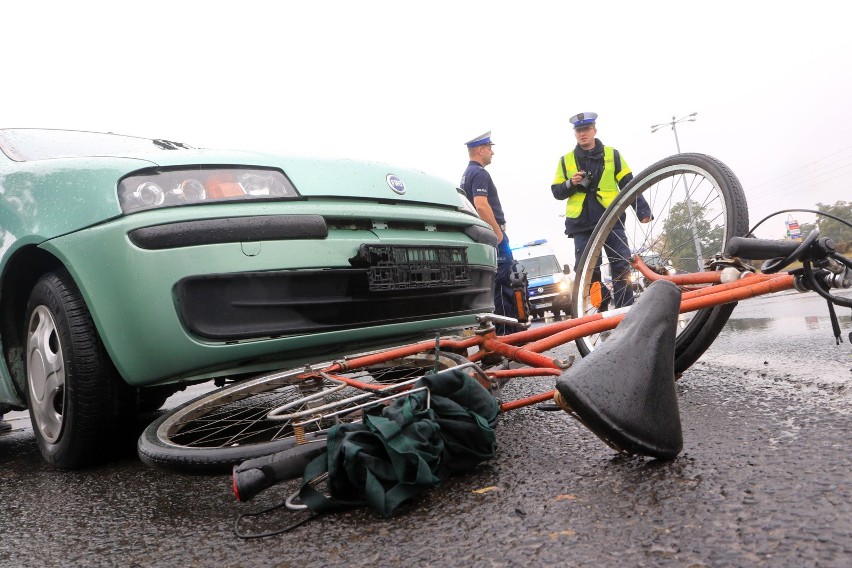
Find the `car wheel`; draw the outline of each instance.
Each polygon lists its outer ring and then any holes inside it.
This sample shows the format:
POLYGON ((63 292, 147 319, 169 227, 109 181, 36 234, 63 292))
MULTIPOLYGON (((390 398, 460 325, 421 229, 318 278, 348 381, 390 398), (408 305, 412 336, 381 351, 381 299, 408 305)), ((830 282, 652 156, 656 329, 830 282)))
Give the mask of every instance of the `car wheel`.
POLYGON ((102 455, 106 434, 110 429, 119 386, 117 374, 100 340, 89 312, 77 287, 68 273, 63 271, 46 274, 40 278, 31 292, 26 311, 26 352, 25 357, 28 407, 37 443, 45 460, 56 467, 66 469, 82 467, 95 461, 96 456, 102 455))

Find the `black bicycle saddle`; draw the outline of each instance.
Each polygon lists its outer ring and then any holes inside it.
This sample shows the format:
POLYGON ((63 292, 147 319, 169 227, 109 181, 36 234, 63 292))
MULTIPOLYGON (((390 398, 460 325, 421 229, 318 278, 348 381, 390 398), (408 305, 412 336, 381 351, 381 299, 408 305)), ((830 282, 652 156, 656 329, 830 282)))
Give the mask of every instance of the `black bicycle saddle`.
POLYGON ((592 352, 561 375, 556 382, 557 391, 556 402, 617 451, 670 460, 678 455, 683 445, 674 374, 674 348, 681 293, 677 285, 658 279, 643 292, 618 326, 592 352))

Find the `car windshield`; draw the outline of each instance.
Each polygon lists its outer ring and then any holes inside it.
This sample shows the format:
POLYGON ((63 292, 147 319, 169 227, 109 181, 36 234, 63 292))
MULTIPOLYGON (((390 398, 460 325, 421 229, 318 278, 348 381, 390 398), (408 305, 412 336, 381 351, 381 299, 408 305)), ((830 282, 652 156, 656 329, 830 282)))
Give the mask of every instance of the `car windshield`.
POLYGON ((77 157, 111 155, 162 150, 172 150, 192 147, 181 143, 164 140, 156 140, 112 134, 63 130, 41 129, 0 129, 0 149, 11 159, 17 161, 41 160, 68 157, 77 157))
POLYGON ((555 256, 551 255, 547 256, 525 259, 520 262, 526 271, 528 278, 533 278, 563 272, 555 256))

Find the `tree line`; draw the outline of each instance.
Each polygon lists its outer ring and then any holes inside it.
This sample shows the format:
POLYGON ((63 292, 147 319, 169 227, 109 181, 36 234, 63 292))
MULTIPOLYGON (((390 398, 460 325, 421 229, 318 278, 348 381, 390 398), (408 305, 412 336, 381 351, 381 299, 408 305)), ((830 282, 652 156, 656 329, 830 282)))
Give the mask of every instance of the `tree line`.
MULTIPOLYGON (((819 228, 820 236, 830 238, 835 241, 839 252, 846 253, 852 251, 852 227, 829 217, 818 215, 815 223, 805 223, 800 226, 802 240, 816 228, 819 228)), ((852 202, 838 201, 833 204, 817 203, 817 210, 844 220, 848 223, 852 223, 852 202)))

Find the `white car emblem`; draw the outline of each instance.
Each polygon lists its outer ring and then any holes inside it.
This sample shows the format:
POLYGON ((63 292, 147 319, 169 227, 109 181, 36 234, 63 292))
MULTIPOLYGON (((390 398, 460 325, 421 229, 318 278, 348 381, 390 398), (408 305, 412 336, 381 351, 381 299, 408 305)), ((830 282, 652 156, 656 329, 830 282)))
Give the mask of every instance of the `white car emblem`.
POLYGON ((388 184, 392 190, 396 193, 401 195, 406 192, 405 185, 401 179, 396 176, 392 174, 388 174, 386 178, 388 184))

